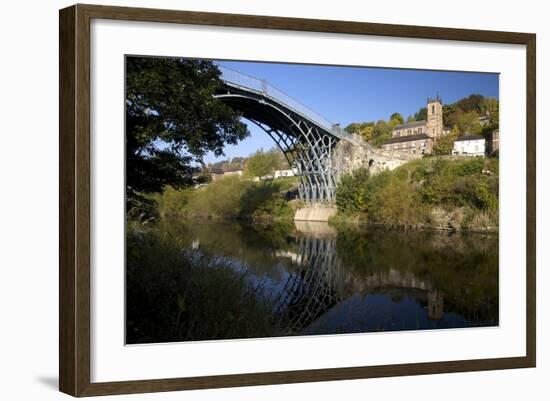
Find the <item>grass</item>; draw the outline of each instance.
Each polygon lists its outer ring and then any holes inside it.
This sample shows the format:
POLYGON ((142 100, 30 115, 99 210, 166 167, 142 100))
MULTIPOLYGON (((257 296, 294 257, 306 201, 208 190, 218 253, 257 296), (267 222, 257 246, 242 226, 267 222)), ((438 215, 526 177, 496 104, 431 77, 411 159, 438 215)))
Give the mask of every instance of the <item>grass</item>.
POLYGON ((197 252, 188 250, 174 237, 153 229, 139 230, 131 226, 127 238, 127 331, 127 342, 131 344, 199 340, 262 337, 274 335, 278 332, 277 324, 273 319, 271 301, 262 294, 262 284, 252 281, 248 273, 235 268, 229 261, 221 258, 207 257, 197 252))

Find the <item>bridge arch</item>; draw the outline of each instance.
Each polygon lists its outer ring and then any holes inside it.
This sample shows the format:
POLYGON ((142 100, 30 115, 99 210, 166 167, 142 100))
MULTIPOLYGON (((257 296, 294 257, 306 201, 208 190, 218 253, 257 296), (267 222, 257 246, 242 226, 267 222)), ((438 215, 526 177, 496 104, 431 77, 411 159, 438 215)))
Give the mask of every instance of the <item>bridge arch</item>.
POLYGON ((329 122, 282 92, 263 81, 220 66, 223 84, 216 93, 215 97, 241 113, 243 117, 255 124, 270 136, 283 153, 291 168, 295 169, 300 180, 299 187, 299 193, 300 199, 307 202, 322 203, 335 203, 336 179, 337 175, 331 157, 336 144, 346 136, 344 132, 336 128, 329 122))

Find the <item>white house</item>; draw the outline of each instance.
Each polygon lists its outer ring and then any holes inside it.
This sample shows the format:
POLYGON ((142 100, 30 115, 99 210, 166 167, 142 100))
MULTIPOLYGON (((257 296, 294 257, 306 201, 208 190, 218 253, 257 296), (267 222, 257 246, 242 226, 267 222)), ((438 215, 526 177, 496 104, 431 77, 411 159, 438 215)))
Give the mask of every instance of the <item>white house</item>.
POLYGON ((468 136, 461 137, 454 141, 453 155, 464 156, 485 156, 485 140, 483 136, 477 135, 470 135, 468 136))
POLYGON ((275 170, 274 174, 274 178, 291 177, 296 175, 297 174, 297 170, 295 169, 287 169, 285 170, 275 170))

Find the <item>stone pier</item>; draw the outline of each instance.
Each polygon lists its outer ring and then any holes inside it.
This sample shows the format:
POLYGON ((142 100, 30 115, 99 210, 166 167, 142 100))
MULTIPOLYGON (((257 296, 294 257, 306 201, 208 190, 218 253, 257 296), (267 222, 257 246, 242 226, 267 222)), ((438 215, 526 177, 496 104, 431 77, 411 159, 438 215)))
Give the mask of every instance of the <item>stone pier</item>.
POLYGON ((294 219, 296 221, 328 222, 329 218, 335 215, 337 211, 336 206, 331 206, 323 204, 311 204, 306 207, 301 208, 296 211, 294 219))

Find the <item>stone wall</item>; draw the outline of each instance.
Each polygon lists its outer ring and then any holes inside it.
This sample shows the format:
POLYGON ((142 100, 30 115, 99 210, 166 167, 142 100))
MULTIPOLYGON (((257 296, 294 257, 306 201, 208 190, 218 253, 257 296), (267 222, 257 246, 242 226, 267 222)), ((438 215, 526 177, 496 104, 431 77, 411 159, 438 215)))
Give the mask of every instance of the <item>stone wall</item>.
POLYGON ((392 170, 405 163, 411 160, 417 159, 423 156, 419 154, 411 154, 395 150, 386 150, 374 148, 357 135, 353 135, 349 140, 341 140, 333 150, 332 159, 333 167, 336 172, 336 180, 339 181, 342 176, 351 173, 360 168, 367 168, 374 174, 386 170, 392 170))

